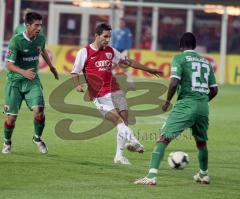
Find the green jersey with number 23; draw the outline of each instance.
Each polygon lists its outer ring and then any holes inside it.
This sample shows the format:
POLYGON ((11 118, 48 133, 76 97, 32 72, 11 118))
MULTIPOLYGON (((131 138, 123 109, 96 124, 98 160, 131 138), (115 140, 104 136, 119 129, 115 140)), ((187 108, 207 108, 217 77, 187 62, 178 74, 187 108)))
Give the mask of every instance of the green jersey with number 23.
POLYGON ((182 53, 175 56, 173 59, 171 66, 171 78, 176 78, 180 80, 180 84, 178 88, 178 99, 189 99, 198 100, 209 101, 208 95, 210 87, 214 87, 217 86, 212 66, 207 60, 198 54, 193 50, 187 50, 182 53))

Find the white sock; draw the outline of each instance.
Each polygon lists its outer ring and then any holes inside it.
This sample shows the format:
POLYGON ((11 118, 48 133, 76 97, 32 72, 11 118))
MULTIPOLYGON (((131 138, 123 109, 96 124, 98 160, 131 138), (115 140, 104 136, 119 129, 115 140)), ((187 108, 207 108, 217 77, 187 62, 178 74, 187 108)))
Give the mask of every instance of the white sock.
POLYGON ((204 171, 200 169, 200 174, 205 175, 209 174, 208 173, 208 170, 204 171))
POLYGON ((117 126, 118 132, 121 132, 120 136, 124 137, 125 138, 131 143, 136 144, 134 143, 139 143, 139 142, 134 135, 131 129, 123 123, 119 123, 117 126))
POLYGON ((118 131, 117 136, 117 140, 116 155, 117 157, 122 156, 123 156, 123 153, 126 142, 126 137, 125 139, 120 131, 118 131))

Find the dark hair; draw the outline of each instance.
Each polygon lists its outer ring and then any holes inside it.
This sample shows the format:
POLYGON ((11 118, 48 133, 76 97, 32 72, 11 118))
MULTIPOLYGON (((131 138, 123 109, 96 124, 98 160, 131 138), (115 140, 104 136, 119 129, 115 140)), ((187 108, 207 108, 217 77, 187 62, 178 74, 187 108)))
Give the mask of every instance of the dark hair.
POLYGON ((182 36, 179 43, 179 48, 190 49, 195 49, 196 47, 196 39, 193 33, 189 32, 185 32, 182 36))
POLYGON ((95 32, 97 35, 101 35, 103 32, 104 31, 111 31, 112 29, 110 25, 105 23, 103 23, 99 24, 96 28, 95 32))
POLYGON ((25 24, 30 24, 30 25, 36 20, 42 20, 42 16, 39 14, 35 12, 28 12, 25 17, 25 24))

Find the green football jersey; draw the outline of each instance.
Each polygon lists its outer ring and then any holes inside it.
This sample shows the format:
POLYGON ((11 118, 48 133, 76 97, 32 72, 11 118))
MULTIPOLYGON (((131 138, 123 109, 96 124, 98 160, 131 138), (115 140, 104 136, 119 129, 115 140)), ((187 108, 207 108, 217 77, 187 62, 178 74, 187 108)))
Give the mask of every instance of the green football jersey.
MULTIPOLYGON (((33 40, 31 40, 26 36, 24 32, 13 36, 9 42, 8 51, 6 58, 7 61, 12 62, 17 66, 23 69, 27 69, 34 68, 34 72, 37 73, 38 71, 38 65, 40 52, 45 48, 45 37, 41 34, 37 35, 33 40)), ((8 75, 8 79, 11 80, 26 78, 19 74, 11 71, 9 71, 8 75)))
POLYGON ((180 80, 180 84, 178 88, 178 99, 183 99, 187 98, 197 100, 209 101, 208 95, 209 91, 209 87, 213 87, 217 86, 212 66, 207 60, 198 54, 193 50, 187 50, 180 54, 176 55, 173 59, 171 66, 171 77, 174 77, 180 80))

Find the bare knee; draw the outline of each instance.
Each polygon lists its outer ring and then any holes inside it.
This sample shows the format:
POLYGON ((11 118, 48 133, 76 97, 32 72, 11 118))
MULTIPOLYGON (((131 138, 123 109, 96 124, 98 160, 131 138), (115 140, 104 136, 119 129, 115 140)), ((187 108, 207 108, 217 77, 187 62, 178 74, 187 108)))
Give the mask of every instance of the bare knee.
POLYGON ((106 113, 105 118, 112 122, 116 125, 122 122, 123 122, 123 121, 120 115, 115 111, 108 111, 110 112, 106 113))
POLYGON ((123 120, 126 125, 128 125, 128 111, 126 110, 122 110, 124 111, 120 111, 119 114, 123 120))

